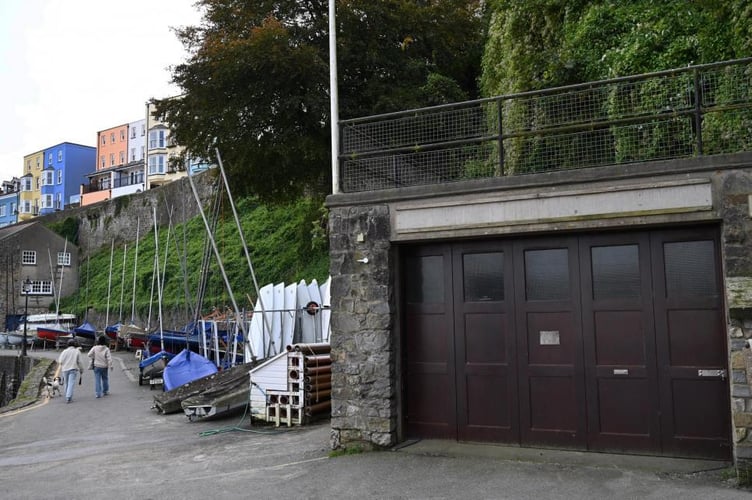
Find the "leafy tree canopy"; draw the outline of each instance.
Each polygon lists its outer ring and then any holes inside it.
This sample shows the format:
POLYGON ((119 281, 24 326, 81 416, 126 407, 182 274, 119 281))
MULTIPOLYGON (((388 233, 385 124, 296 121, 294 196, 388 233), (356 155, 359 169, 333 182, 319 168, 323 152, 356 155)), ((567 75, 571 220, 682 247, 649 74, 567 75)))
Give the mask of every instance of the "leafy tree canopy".
MULTIPOLYGON (((232 184, 239 194, 255 194, 266 200, 286 200, 306 193, 328 193, 330 161, 328 18, 328 0, 198 0, 204 16, 200 25, 176 29, 177 35, 190 54, 186 62, 172 68, 172 80, 183 90, 181 97, 155 100, 157 111, 172 125, 175 138, 193 156, 213 159, 215 146, 219 149, 232 184)), ((341 118, 356 117, 477 97, 477 83, 484 40, 484 26, 480 0, 425 0, 420 2, 404 0, 337 0, 338 81, 341 118)))
POLYGON ((747 56, 752 48, 749 27, 752 23, 752 3, 748 0, 732 0, 721 2, 710 0, 636 0, 628 2, 609 0, 532 0, 525 2, 510 0, 490 0, 489 5, 491 20, 483 66, 482 87, 485 95, 497 95, 662 70, 747 56))

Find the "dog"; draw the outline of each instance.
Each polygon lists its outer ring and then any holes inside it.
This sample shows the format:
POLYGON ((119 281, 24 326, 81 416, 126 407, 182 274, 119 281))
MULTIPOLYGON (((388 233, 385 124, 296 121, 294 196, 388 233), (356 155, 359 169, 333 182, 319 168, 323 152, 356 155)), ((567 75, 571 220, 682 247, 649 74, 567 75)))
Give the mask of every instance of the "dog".
POLYGON ((57 395, 62 395, 61 389, 62 383, 62 378, 58 376, 53 378, 49 380, 45 377, 43 377, 43 383, 46 394, 48 398, 53 398, 57 395))

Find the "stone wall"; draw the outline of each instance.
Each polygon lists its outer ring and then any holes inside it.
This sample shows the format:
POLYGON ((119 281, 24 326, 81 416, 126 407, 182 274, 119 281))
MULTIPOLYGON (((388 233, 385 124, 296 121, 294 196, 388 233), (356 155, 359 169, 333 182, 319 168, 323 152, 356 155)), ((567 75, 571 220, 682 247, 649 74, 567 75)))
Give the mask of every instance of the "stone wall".
POLYGON ((367 448, 392 446, 396 443, 397 415, 396 369, 398 357, 398 344, 392 333, 394 324, 393 259, 389 241, 389 212, 387 206, 371 206, 347 209, 333 209, 330 214, 330 250, 332 282, 332 331, 343 333, 331 336, 332 374, 332 421, 331 444, 332 448, 357 446, 367 448))
POLYGON ((401 439, 401 405, 399 303, 395 286, 399 260, 393 244, 404 241, 399 239, 398 213, 426 206, 433 207, 440 230, 431 235, 425 231, 415 233, 416 241, 464 237, 479 237, 530 232, 590 231, 602 228, 622 229, 683 224, 719 223, 721 230, 721 258, 726 295, 728 333, 730 413, 734 446, 734 457, 740 484, 752 484, 752 349, 747 347, 752 335, 752 211, 752 154, 743 154, 665 162, 634 166, 621 166, 493 180, 485 184, 460 184, 378 192, 333 195, 329 198, 330 218, 330 271, 332 278, 332 447, 382 447, 394 445, 401 439), (519 199, 518 190, 527 189, 525 194, 568 189, 586 190, 595 183, 606 181, 612 186, 620 184, 650 188, 662 182, 710 183, 712 206, 698 206, 689 210, 665 210, 652 213, 627 213, 623 217, 585 218, 571 217, 560 221, 477 228, 451 227, 441 220, 440 206, 462 207, 495 196, 519 199), (436 202, 442 196, 451 202, 436 202))
MULTIPOLYGON (((114 239, 116 246, 135 241, 137 230, 141 238, 153 230, 154 212, 155 207, 159 227, 167 227, 171 219, 173 225, 181 223, 199 214, 198 208, 187 177, 143 192, 124 196, 94 204, 65 210, 37 218, 44 223, 58 222, 72 217, 78 220, 79 236, 78 245, 83 257, 109 246, 114 239)), ((211 170, 192 177, 200 198, 206 203, 212 196, 217 178, 217 170, 211 170)))
POLYGON ((722 201, 723 230, 722 235, 722 248, 727 299, 730 360, 731 406, 735 456, 739 480, 740 484, 752 484, 752 352, 748 342, 752 337, 752 254, 749 247, 752 242, 752 226, 749 197, 752 192, 752 174, 747 170, 741 170, 715 174, 720 177, 717 183, 722 201))

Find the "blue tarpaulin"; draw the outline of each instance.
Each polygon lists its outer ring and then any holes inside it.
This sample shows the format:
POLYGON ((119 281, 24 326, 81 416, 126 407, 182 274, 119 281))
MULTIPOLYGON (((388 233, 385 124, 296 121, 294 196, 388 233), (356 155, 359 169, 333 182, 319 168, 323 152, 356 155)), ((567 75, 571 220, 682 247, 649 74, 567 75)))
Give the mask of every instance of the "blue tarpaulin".
POLYGON ((193 381, 216 373, 218 370, 215 364, 210 360, 198 354, 187 349, 185 349, 168 362, 164 370, 163 378, 164 382, 164 389, 167 391, 193 381))

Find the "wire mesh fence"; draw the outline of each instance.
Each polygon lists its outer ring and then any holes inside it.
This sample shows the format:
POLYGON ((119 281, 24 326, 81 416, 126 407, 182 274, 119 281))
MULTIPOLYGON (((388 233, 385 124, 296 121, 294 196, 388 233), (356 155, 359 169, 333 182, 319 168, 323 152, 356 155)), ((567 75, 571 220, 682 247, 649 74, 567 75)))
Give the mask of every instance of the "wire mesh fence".
POLYGON ((360 192, 501 176, 516 175, 746 151, 752 151, 752 58, 512 95, 345 121, 340 122, 341 150, 339 158, 341 185, 343 192, 360 192))

